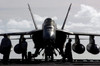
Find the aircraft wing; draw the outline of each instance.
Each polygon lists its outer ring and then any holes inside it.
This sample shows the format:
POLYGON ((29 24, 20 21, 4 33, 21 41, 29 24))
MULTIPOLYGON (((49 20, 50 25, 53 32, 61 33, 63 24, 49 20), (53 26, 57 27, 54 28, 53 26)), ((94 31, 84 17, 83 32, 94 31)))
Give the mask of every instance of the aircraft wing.
POLYGON ((0 36, 3 36, 5 34, 10 36, 17 35, 30 35, 35 33, 38 32, 43 31, 41 30, 31 30, 33 31, 25 32, 18 32, 6 33, 1 33, 0 36))
POLYGON ((87 33, 83 32, 85 33, 81 32, 72 32, 72 35, 81 35, 90 36, 91 35, 96 36, 100 36, 100 34, 92 33, 87 33))
POLYGON ((79 32, 71 32, 62 30, 58 30, 56 31, 62 32, 68 35, 78 35, 89 36, 93 35, 94 36, 100 36, 100 34, 96 33, 91 33, 79 32))

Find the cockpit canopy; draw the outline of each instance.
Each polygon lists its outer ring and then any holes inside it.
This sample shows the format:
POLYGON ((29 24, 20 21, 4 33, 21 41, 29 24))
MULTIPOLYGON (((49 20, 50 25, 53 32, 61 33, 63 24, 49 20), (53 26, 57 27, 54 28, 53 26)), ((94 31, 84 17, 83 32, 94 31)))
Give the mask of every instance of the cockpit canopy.
POLYGON ((56 25, 54 21, 55 20, 50 19, 52 18, 49 18, 45 19, 45 20, 42 27, 47 26, 52 26, 56 27, 56 25))

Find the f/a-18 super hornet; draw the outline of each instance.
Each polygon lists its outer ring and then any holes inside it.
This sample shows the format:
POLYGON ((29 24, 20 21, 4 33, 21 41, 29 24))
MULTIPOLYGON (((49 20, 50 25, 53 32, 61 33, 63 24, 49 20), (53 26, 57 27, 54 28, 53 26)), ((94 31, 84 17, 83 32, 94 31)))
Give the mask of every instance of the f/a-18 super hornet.
MULTIPOLYGON (((80 33, 73 32, 69 32, 64 30, 64 28, 69 12, 71 8, 71 5, 73 4, 70 4, 69 8, 62 26, 61 29, 57 29, 57 26, 55 22, 52 18, 46 18, 43 23, 42 25, 42 29, 38 29, 38 28, 34 19, 34 17, 31 10, 30 6, 28 3, 28 7, 33 21, 35 28, 36 29, 28 32, 22 32, 10 33, 6 33, 0 34, 0 36, 3 36, 5 34, 10 36, 17 35, 15 36, 20 35, 20 39, 22 39, 24 35, 30 35, 30 38, 33 40, 35 48, 36 48, 36 50, 34 54, 31 54, 31 52, 28 53, 28 58, 31 59, 33 57, 37 57, 44 48, 45 52, 44 50, 45 56, 45 60, 49 59, 48 58, 47 56, 51 56, 51 59, 53 59, 54 49, 56 49, 62 57, 64 56, 63 47, 65 42, 67 38, 69 38, 70 35, 74 35, 75 37, 75 42, 72 46, 73 51, 79 54, 82 54, 85 50, 85 49, 84 45, 80 43, 80 40, 79 35, 88 36, 89 36, 89 44, 87 45, 87 49, 90 53, 94 54, 98 54, 99 53, 99 49, 97 45, 98 44, 95 44, 94 36, 100 36, 100 34, 86 33, 82 33, 78 32, 80 33)), ((16 53, 21 53, 21 50, 18 49, 18 45, 17 44, 14 48, 16 53)))

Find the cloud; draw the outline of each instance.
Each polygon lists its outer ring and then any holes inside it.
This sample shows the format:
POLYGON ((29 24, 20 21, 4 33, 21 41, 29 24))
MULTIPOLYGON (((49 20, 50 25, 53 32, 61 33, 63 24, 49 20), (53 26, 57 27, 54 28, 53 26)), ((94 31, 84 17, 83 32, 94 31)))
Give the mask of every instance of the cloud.
MULTIPOLYGON (((47 16, 42 16, 35 14, 34 13, 34 18, 38 28, 41 29, 42 27, 42 25, 44 21, 46 18, 51 18, 47 16)), ((52 20, 57 20, 59 19, 55 16, 51 17, 52 20)))
POLYGON ((5 31, 1 29, 0 28, 0 33, 4 33, 5 31))
POLYGON ((31 21, 25 20, 19 20, 13 19, 9 19, 7 23, 5 23, 7 24, 3 26, 6 26, 6 32, 19 32, 28 31, 32 29, 33 27, 33 23, 31 21))
POLYGON ((35 20, 39 22, 43 22, 47 17, 42 17, 36 14, 34 14, 34 16, 35 20))
MULTIPOLYGON (((39 16, 41 15, 34 14, 34 17, 36 21, 40 22, 44 22, 45 19, 50 17, 46 16, 43 16, 45 17, 39 16)), ((59 19, 55 16, 50 18, 54 19, 52 20, 56 20, 59 19)))
MULTIPOLYGON (((5 22, 5 20, 0 20, 0 33, 4 33, 15 32, 19 32, 30 31, 35 29, 34 26, 33 22, 31 21, 33 20, 29 21, 31 20, 21 19, 22 20, 18 19, 14 19, 13 18, 9 19, 9 20, 5 22)), ((42 24, 47 17, 48 16, 45 16, 43 17, 36 14, 35 13, 34 17, 36 21, 37 26, 40 30, 42 28, 42 24)), ((57 20, 57 17, 55 16, 50 18, 54 19, 52 20, 57 20)))
POLYGON ((78 13, 74 16, 76 17, 93 17, 97 15, 99 13, 96 11, 97 10, 92 7, 87 5, 81 4, 81 10, 77 12, 78 13))
POLYGON ((33 25, 32 21, 26 20, 24 18, 24 20, 10 19, 8 21, 2 20, 0 20, 0 33, 7 33, 11 32, 15 32, 19 31, 17 32, 29 31, 33 29, 34 29, 33 26, 33 25))
POLYGON ((30 28, 32 23, 31 22, 26 20, 22 20, 18 21, 13 19, 10 19, 7 24, 7 27, 10 28, 30 28))
POLYGON ((90 32, 96 33, 100 33, 99 28, 100 30, 100 12, 96 10, 96 9, 91 6, 82 4, 81 7, 81 8, 74 16, 75 20, 77 20, 77 22, 74 21, 70 22, 69 21, 68 29, 79 32, 81 31, 82 32, 88 32, 92 33, 90 32))
POLYGON ((75 17, 78 18, 88 18, 89 19, 90 17, 90 23, 97 24, 100 22, 100 12, 99 12, 94 8, 90 6, 82 4, 81 6, 81 10, 76 13, 78 14, 75 14, 75 17))

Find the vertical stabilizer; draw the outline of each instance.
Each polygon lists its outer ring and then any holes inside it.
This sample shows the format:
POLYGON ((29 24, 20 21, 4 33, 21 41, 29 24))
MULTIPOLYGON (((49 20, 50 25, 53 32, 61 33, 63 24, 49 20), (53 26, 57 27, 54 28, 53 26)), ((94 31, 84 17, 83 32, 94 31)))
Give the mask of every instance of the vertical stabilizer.
POLYGON ((29 3, 28 6, 32 19, 36 30, 38 29, 36 23, 34 19, 34 17, 31 10, 29 3))
POLYGON ((71 8, 72 3, 71 3, 68 9, 66 16, 61 29, 63 30, 67 19, 68 17, 69 12, 71 8))

